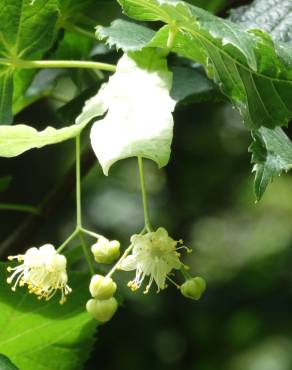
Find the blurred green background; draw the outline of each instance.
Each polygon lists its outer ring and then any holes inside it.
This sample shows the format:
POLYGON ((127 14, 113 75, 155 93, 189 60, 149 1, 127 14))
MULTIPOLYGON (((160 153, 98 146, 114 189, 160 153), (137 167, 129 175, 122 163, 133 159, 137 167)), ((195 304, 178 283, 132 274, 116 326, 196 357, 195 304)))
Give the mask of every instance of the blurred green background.
MULTIPOLYGON (((120 370, 292 370, 292 364, 292 276, 291 272, 292 244, 291 222, 292 218, 292 178, 288 175, 279 178, 270 186, 261 202, 257 204, 253 195, 250 156, 247 149, 251 141, 250 135, 245 129, 237 112, 227 103, 202 102, 196 104, 179 106, 175 112, 175 128, 171 162, 162 170, 158 170, 153 162, 145 161, 146 179, 153 225, 166 227, 173 238, 182 238, 194 251, 186 260, 194 274, 203 276, 209 285, 201 301, 195 302, 183 298, 175 288, 171 287, 157 295, 154 291, 146 296, 139 292, 133 294, 125 286, 133 274, 122 273, 118 274, 120 293, 125 299, 118 312, 110 322, 98 329, 96 347, 85 369, 120 370)), ((9 175, 12 179, 9 188, 0 194, 0 202, 16 202, 37 205, 49 195, 54 199, 50 208, 45 200, 45 213, 40 217, 0 210, 1 227, 0 234, 2 258, 11 253, 21 251, 30 246, 53 242, 56 246, 63 241, 73 228, 75 220, 74 175, 63 177, 74 161, 74 142, 66 143, 28 152, 19 158, 0 160, 0 176, 9 175)), ((105 177, 89 149, 84 155, 87 172, 83 179, 83 209, 84 223, 97 232, 121 241, 125 248, 131 235, 141 229, 143 218, 136 161, 132 159, 119 162, 112 169, 109 177, 105 177)), ((44 99, 20 112, 15 121, 33 124, 40 129, 51 123, 60 127, 70 119, 72 107, 44 99)), ((61 77, 55 90, 68 100, 80 94, 85 98, 95 89, 94 84, 86 80, 86 88, 80 86, 77 72, 61 77)), ((225 12, 229 7, 249 1, 190 1, 213 11, 225 12)), ((117 59, 116 51, 101 52, 99 59, 112 62, 117 59)), ((120 15, 116 6, 110 13, 100 14, 101 21, 107 17, 107 21, 120 15)), ((83 145, 85 152, 88 145, 88 131, 83 134, 83 145)))

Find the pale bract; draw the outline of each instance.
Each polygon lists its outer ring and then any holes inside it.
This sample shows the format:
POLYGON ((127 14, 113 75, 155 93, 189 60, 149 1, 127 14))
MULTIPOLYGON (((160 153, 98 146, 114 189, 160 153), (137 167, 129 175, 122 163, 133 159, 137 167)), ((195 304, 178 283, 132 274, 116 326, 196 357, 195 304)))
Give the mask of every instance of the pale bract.
POLYGON ((153 282, 155 282, 159 291, 166 287, 166 280, 173 269, 177 270, 181 268, 182 264, 179 259, 180 255, 177 251, 176 247, 178 242, 172 239, 164 228, 160 227, 154 232, 150 232, 144 235, 134 235, 131 239, 133 246, 132 254, 126 257, 119 266, 121 270, 129 271, 136 270, 136 275, 134 279, 127 284, 134 291, 140 288, 145 278, 149 276, 149 281, 144 292, 144 294, 148 292, 153 282))
POLYGON ((136 156, 141 156, 155 161, 161 168, 169 162, 171 144, 173 135, 173 121, 172 112, 176 103, 169 95, 172 83, 172 75, 167 69, 166 59, 155 50, 147 49, 137 57, 134 53, 130 56, 125 54, 118 62, 116 73, 110 78, 108 83, 103 85, 98 94, 87 102, 81 114, 77 119, 77 124, 82 124, 86 121, 103 114, 107 111, 106 116, 101 120, 95 122, 91 131, 91 141, 92 147, 103 169, 106 176, 112 164, 121 159, 136 156))
POLYGON ((10 284, 14 283, 11 290, 15 290, 18 285, 21 286, 27 285, 29 292, 37 295, 39 299, 45 298, 47 300, 51 299, 60 289, 61 295, 60 303, 63 304, 66 300, 66 295, 70 293, 71 289, 67 284, 68 278, 66 270, 66 266, 67 262, 65 256, 58 254, 53 245, 46 244, 38 248, 34 247, 27 250, 25 254, 7 257, 10 260, 16 259, 17 261, 22 263, 14 268, 8 267, 8 271, 13 273, 6 281, 10 284))

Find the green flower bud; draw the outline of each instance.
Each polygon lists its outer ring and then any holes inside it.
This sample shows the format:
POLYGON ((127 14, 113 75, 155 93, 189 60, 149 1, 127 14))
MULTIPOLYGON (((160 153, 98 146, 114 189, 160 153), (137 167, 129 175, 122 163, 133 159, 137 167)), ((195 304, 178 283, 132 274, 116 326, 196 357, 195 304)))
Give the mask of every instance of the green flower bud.
POLYGON ((86 310, 98 321, 103 323, 109 321, 115 313, 116 311, 118 306, 117 301, 115 298, 111 297, 111 298, 104 300, 95 299, 91 299, 87 302, 86 306, 86 310))
POLYGON ((180 288, 182 295, 188 298, 195 300, 199 300, 206 288, 206 283, 204 279, 200 277, 194 277, 196 278, 191 278, 187 280, 184 284, 182 284, 180 288))
POLYGON ((100 300, 106 300, 112 297, 114 294, 117 288, 116 284, 111 278, 102 276, 103 275, 94 275, 91 280, 89 287, 90 292, 92 296, 92 297, 96 298, 100 300))
POLYGON ((99 263, 110 264, 116 260, 119 257, 120 253, 120 245, 119 241, 115 240, 110 241, 106 238, 102 237, 100 237, 97 242, 93 246, 92 244, 91 250, 94 256, 95 260, 99 263))

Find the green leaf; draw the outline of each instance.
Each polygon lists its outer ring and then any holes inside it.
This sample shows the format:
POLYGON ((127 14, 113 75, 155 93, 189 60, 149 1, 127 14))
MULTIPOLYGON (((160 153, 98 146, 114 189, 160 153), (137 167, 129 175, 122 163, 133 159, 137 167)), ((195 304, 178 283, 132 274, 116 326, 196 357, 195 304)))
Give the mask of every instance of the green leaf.
MULTIPOLYGON (((119 0, 126 14, 138 20, 161 21, 172 25, 176 23, 177 31, 172 50, 180 55, 201 63, 205 68, 209 77, 217 83, 222 91, 238 109, 242 115, 247 127, 253 129, 263 126, 273 128, 277 126, 286 125, 292 116, 292 102, 291 98, 292 84, 292 49, 288 47, 275 47, 269 35, 259 30, 251 32, 244 31, 241 27, 229 21, 217 17, 201 9, 180 1, 160 0, 119 0)), ((163 26, 148 46, 166 48, 169 32, 169 26, 163 26)))
MULTIPOLYGON (((253 132, 253 137, 254 141, 249 150, 253 153, 252 158, 252 162, 256 164, 253 169, 255 173, 254 189, 257 200, 261 199, 269 183, 272 182, 274 177, 291 168, 292 160, 292 143, 286 135, 281 129, 272 130, 262 129, 258 132, 253 132)), ((292 38, 292 24, 291 20, 292 12, 292 5, 291 1, 281 0, 255 0, 252 4, 232 10, 230 19, 239 24, 246 30, 258 28, 263 30, 271 34, 275 42, 277 42, 276 47, 284 47, 280 42, 287 42, 291 44, 292 38)))
POLYGON ((86 123, 79 125, 73 125, 60 129, 56 129, 52 127, 48 127, 42 131, 38 131, 32 127, 23 124, 11 126, 0 126, 0 157, 6 157, 6 158, 18 156, 28 150, 35 148, 41 148, 47 145, 59 143, 77 136, 82 130, 85 127, 86 123))
POLYGON ((204 73, 200 69, 198 66, 193 68, 187 67, 174 67, 170 68, 173 73, 173 83, 171 92, 171 96, 176 102, 184 105, 189 104, 196 102, 209 101, 222 100, 222 96, 216 87, 216 85, 206 77, 204 73))
POLYGON ((85 310, 85 304, 89 297, 88 286, 89 276, 79 273, 69 275, 69 282, 73 289, 72 293, 65 304, 61 306, 55 298, 47 302, 39 301, 33 296, 27 293, 24 288, 20 288, 13 292, 5 282, 5 277, 3 273, 5 265, 1 264, 2 282, 0 289, 0 308, 1 312, 0 323, 0 344, 1 352, 8 357, 22 370, 29 370, 33 369, 42 370, 81 370, 91 351, 94 341, 94 336, 96 324, 85 310))
POLYGON ((96 30, 96 35, 98 39, 102 40, 106 40, 107 44, 111 47, 115 46, 116 48, 121 49, 125 52, 136 51, 140 50, 148 44, 154 36, 155 32, 148 28, 134 23, 119 19, 116 19, 109 27, 105 27, 99 26, 96 30))
POLYGON ((155 161, 161 167, 167 165, 170 155, 170 147, 172 139, 173 120, 171 112, 173 111, 175 103, 169 96, 172 80, 172 74, 168 71, 166 59, 154 49, 146 49, 141 52, 134 53, 130 56, 124 55, 118 63, 116 73, 109 79, 109 83, 103 86, 98 94, 86 103, 83 112, 77 119, 77 123, 86 122, 102 112, 109 111, 103 120, 95 122, 91 131, 91 143, 97 157, 106 176, 112 164, 121 159, 136 156, 141 156, 155 161))
MULTIPOLYGON (((61 60, 89 60, 91 51, 94 43, 94 33, 92 32, 93 39, 72 32, 66 31, 64 36, 62 40, 59 44, 58 48, 54 54, 53 53, 52 59, 61 60)), ((88 70, 76 69, 69 69, 62 72, 69 75, 72 79, 81 92, 84 87, 85 83, 85 78, 88 73, 88 70)))
POLYGON ((231 10, 231 20, 239 24, 246 29, 253 29, 258 28, 263 30, 272 35, 274 40, 286 42, 292 44, 292 2, 289 0, 255 0, 252 4, 244 6, 231 10))
MULTIPOLYGON (((41 0, 35 1, 34 5, 31 5, 31 0, 18 0, 14 1, 6 0, 0 0, 0 58, 13 60, 24 59, 40 59, 51 46, 55 36, 56 24, 58 17, 58 0, 41 0)), ((6 87, 6 93, 0 90, 0 124, 6 124, 11 123, 12 119, 12 109, 11 105, 12 101, 12 94, 14 94, 13 100, 16 101, 24 92, 31 82, 34 75, 34 71, 17 71, 13 73, 14 85, 14 90, 12 86, 11 74, 5 84, 9 83, 9 87, 6 87), (6 96, 5 101, 5 110, 3 113, 3 96, 6 96)), ((0 87, 3 83, 0 79, 0 87)))
POLYGON ((58 14, 58 0, 37 0, 32 6, 30 0, 19 0, 11 2, 10 0, 0 0, 0 16, 1 20, 0 27, 0 53, 1 57, 8 57, 29 58, 33 57, 40 58, 52 43, 58 14))
POLYGON ((120 8, 115 0, 78 0, 80 1, 72 0, 59 0, 61 14, 60 19, 61 23, 68 22, 68 21, 72 24, 78 23, 79 25, 83 24, 91 27, 92 32, 94 31, 94 27, 98 24, 102 22, 110 23, 114 19, 115 19, 121 15, 120 8))
POLYGON ((0 355, 0 369, 3 370, 19 370, 7 357, 1 354, 0 355))
POLYGON ((253 135, 254 142, 250 145, 249 151, 252 152, 252 162, 255 163, 253 170, 256 172, 254 186, 255 193, 257 200, 260 200, 268 185, 273 179, 275 176, 280 175, 284 170, 286 172, 292 168, 292 143, 282 129, 278 128, 271 130, 266 128, 262 128, 259 130, 254 132, 253 135))

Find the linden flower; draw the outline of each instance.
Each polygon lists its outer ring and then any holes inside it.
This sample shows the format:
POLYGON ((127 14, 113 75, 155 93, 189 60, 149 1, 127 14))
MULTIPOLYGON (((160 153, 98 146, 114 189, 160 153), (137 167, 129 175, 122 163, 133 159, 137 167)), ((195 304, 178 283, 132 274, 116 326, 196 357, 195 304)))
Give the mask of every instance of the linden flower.
POLYGON ((27 285, 29 292, 37 295, 39 299, 45 298, 47 300, 51 299, 59 289, 61 293, 60 305, 66 301, 66 295, 72 291, 70 287, 67 284, 68 279, 66 269, 66 260, 65 256, 58 254, 53 245, 46 244, 36 249, 35 247, 28 249, 24 255, 10 256, 7 258, 10 260, 16 259, 23 263, 14 268, 8 267, 8 271, 14 273, 6 280, 10 284, 14 282, 12 289, 15 292, 17 285, 22 286, 27 285))
POLYGON ((145 277, 149 275, 149 282, 144 292, 147 294, 154 280, 158 288, 158 292, 162 289, 166 288, 166 279, 172 280, 168 276, 173 269, 180 269, 182 264, 179 259, 180 255, 177 251, 176 247, 178 242, 169 237, 167 231, 161 227, 154 232, 150 232, 144 235, 133 235, 131 239, 133 246, 132 254, 126 257, 120 264, 120 269, 127 271, 136 270, 136 274, 135 279, 129 282, 128 285, 133 291, 137 290, 141 285, 145 277))

